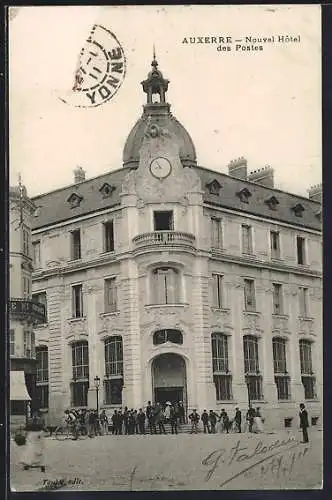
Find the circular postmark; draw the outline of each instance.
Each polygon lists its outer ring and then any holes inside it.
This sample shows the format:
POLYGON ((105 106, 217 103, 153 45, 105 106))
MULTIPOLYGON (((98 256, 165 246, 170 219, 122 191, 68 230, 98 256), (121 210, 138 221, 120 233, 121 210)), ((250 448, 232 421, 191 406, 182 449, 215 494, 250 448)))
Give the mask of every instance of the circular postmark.
POLYGON ((117 92, 123 83, 126 72, 126 60, 122 46, 114 34, 102 25, 96 24, 93 27, 85 45, 80 52, 72 90, 67 98, 61 98, 62 101, 77 107, 96 107, 110 100, 117 92))

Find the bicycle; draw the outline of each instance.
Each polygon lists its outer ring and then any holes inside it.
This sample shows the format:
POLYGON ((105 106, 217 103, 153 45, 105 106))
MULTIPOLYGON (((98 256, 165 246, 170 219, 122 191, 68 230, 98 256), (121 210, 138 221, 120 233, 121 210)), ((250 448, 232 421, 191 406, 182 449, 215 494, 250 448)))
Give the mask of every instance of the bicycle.
POLYGON ((88 437, 87 433, 83 433, 83 429, 82 426, 77 426, 76 424, 72 425, 66 424, 62 424, 57 427, 54 432, 55 438, 60 441, 63 441, 67 439, 75 440, 78 439, 85 439, 88 437))

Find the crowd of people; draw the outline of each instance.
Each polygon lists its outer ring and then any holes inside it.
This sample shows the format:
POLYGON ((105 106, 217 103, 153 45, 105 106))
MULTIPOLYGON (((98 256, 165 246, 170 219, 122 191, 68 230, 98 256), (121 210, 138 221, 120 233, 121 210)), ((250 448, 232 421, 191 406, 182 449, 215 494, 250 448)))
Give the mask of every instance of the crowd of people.
POLYGON ((149 401, 145 409, 141 408, 137 410, 127 408, 115 410, 110 418, 104 409, 99 413, 96 409, 90 410, 83 409, 79 410, 65 410, 65 420, 72 430, 74 439, 77 439, 80 433, 91 437, 111 433, 115 435, 148 434, 166 434, 168 429, 173 434, 177 434, 183 424, 191 423, 190 433, 198 433, 202 429, 204 433, 228 432, 263 432, 263 419, 259 408, 250 407, 246 413, 243 423, 242 418, 242 413, 239 408, 235 408, 235 413, 231 418, 223 408, 219 414, 212 410, 204 410, 201 415, 194 408, 187 417, 183 402, 172 403, 167 401, 164 405, 157 403, 153 405, 149 401))

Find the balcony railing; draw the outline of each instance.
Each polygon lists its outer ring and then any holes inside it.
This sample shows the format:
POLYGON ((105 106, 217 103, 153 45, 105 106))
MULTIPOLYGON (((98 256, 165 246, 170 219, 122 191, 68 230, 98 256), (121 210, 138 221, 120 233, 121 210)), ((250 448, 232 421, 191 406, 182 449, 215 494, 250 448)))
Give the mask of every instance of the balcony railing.
POLYGON ((146 233, 141 234, 133 238, 133 243, 138 247, 142 247, 152 245, 182 245, 194 247, 195 236, 189 233, 180 231, 164 231, 157 231, 146 233))
POLYGON ((28 299, 17 298, 9 299, 9 308, 10 314, 27 318, 30 318, 32 322, 45 323, 46 321, 46 312, 44 304, 39 303, 28 299))

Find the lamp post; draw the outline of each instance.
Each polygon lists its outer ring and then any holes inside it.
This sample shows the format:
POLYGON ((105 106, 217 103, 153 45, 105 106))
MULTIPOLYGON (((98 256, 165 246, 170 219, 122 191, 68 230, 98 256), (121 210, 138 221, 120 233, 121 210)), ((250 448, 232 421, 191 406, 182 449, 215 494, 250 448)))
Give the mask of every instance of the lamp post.
POLYGON ((97 410, 98 415, 99 413, 99 395, 100 379, 97 375, 94 379, 94 382, 96 390, 96 396, 97 410))

